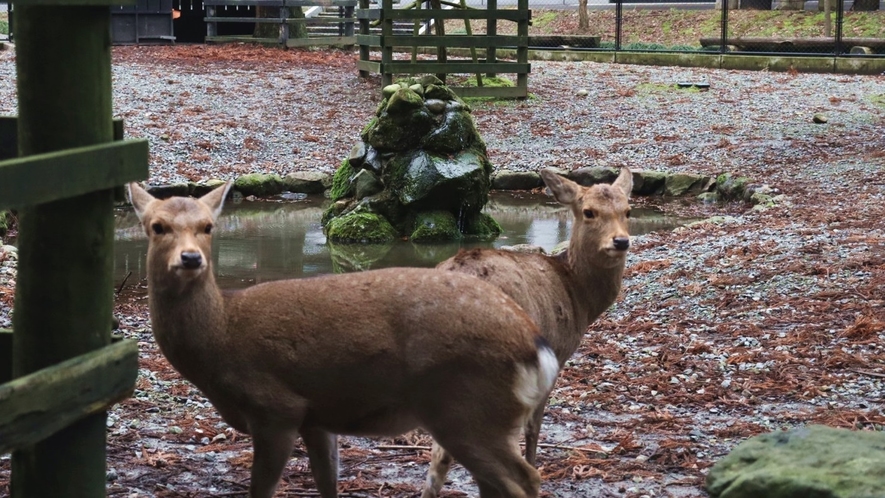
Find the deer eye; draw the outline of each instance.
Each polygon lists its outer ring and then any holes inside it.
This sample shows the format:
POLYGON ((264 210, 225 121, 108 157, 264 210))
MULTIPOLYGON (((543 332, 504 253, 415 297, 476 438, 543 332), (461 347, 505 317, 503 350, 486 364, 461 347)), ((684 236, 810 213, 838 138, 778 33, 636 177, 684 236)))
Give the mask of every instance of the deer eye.
POLYGON ((155 234, 160 235, 164 234, 164 228, 162 224, 158 223, 151 224, 151 228, 155 234))
POLYGON ((211 234, 213 227, 214 226, 210 223, 205 226, 204 231, 205 234, 211 234))
POLYGON ((595 218, 595 214, 593 210, 589 209, 584 209, 583 212, 584 217, 588 219, 592 219, 595 218))

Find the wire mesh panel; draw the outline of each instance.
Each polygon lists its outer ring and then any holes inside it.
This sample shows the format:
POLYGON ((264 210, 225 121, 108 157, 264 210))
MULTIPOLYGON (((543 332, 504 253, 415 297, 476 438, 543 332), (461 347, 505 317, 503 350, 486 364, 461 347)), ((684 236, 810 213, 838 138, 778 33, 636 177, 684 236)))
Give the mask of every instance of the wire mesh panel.
POLYGON ((866 55, 885 55, 885 10, 880 10, 880 0, 855 0, 849 10, 847 6, 843 14, 843 20, 841 32, 842 39, 840 45, 842 52, 857 56, 866 55))
POLYGON ((721 36, 721 10, 715 9, 713 3, 701 3, 687 4, 678 9, 639 8, 633 4, 624 4, 621 19, 620 40, 616 39, 614 46, 622 50, 694 52, 714 49, 702 46, 701 39, 721 36))

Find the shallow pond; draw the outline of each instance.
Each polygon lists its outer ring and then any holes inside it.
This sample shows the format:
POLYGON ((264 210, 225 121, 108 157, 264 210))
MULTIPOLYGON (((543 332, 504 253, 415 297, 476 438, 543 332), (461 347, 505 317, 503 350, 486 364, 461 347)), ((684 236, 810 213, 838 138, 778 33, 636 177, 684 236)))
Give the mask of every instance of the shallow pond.
MULTIPOLYGON (((466 247, 497 247, 520 244, 538 245, 549 251, 569 237, 572 214, 545 194, 531 193, 492 192, 485 210, 497 220, 504 230, 502 236, 490 243, 414 244, 405 240, 386 245, 328 245, 320 224, 322 213, 329 201, 318 196, 292 202, 257 201, 227 204, 216 226, 213 254, 215 270, 221 287, 236 288, 272 280, 304 277, 330 273, 398 266, 418 266, 431 267, 466 247)), ((141 286, 146 276, 145 267, 147 240, 132 210, 119 210, 116 217, 115 280, 117 287, 126 280, 126 286, 141 286)), ((640 235, 653 231, 671 229, 692 220, 677 218, 653 209, 634 207, 631 212, 630 235, 640 235)))

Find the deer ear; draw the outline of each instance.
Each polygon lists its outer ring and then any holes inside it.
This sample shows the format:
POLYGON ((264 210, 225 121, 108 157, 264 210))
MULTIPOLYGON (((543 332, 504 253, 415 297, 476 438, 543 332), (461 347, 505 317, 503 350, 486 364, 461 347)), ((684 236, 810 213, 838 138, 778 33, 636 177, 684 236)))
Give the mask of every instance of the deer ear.
POLYGON ((128 190, 130 201, 134 208, 136 214, 140 221, 143 221, 143 217, 148 205, 156 199, 137 183, 132 182, 128 184, 128 190))
POLYGON ((225 200, 234 182, 228 181, 223 185, 206 194, 199 199, 202 202, 207 205, 212 212, 213 220, 217 219, 221 212, 225 200))
POLYGON ((630 197, 633 187, 633 177, 631 172, 627 167, 622 167, 619 175, 617 179, 613 182, 612 186, 618 188, 623 192, 625 196, 630 197))
POLYGON ((539 172, 546 185, 550 190, 557 201, 565 205, 570 205, 577 199, 580 191, 579 185, 569 180, 550 170, 545 169, 539 172))

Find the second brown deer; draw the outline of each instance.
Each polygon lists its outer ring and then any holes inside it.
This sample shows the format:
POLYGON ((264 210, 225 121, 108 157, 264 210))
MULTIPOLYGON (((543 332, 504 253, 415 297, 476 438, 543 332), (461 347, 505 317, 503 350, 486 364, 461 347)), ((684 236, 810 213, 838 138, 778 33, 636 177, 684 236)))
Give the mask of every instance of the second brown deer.
MULTIPOLYGON (((629 198, 633 184, 631 172, 624 167, 612 185, 602 184, 584 187, 548 170, 540 171, 542 178, 558 202, 569 207, 573 217, 572 231, 567 251, 555 256, 533 253, 485 249, 466 250, 439 264, 438 269, 471 274, 493 284, 513 298, 539 326, 542 335, 550 342, 561 368, 577 349, 588 326, 612 304, 619 294, 629 245, 628 219, 630 214, 629 198)), ((431 464, 422 498, 436 498, 446 479, 453 455, 443 443, 434 441, 431 464)), ((541 403, 525 424, 525 459, 534 466, 540 429, 546 403, 541 403)))
POLYGON ((535 498, 539 494, 540 474, 520 456, 517 439, 522 425, 539 404, 543 405, 558 373, 558 361, 532 320, 512 299, 494 286, 467 275, 428 269, 393 269, 265 283, 229 293, 219 289, 212 272, 211 234, 230 184, 198 199, 178 197, 158 201, 137 184, 130 184, 130 199, 150 241, 147 258, 150 317, 157 344, 174 368, 204 393, 229 425, 252 436, 254 449, 250 494, 251 498, 271 498, 299 434, 303 440, 320 497, 337 497, 338 458, 336 435, 396 435, 422 426, 473 474, 482 498, 535 498))

